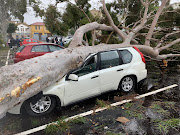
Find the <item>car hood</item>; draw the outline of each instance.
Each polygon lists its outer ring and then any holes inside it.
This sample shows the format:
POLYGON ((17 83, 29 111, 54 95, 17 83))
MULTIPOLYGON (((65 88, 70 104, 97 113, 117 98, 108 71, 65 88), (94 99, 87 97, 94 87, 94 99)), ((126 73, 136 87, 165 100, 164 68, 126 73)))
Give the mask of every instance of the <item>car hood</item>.
POLYGON ((46 95, 51 93, 51 91, 54 91, 52 90, 59 88, 57 89, 61 89, 64 90, 65 82, 65 78, 64 76, 61 80, 56 83, 53 84, 49 86, 43 90, 43 94, 45 94, 46 95))

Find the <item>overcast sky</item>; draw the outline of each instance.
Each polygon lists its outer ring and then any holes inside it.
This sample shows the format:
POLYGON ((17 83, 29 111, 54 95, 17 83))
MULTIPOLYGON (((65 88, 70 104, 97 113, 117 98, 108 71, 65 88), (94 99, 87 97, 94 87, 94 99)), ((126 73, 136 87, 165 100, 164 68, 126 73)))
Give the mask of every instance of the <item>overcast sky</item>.
MULTIPOLYGON (((35 13, 30 6, 29 8, 28 6, 28 11, 24 16, 24 22, 28 24, 31 24, 37 22, 43 22, 43 19, 39 17, 35 17, 35 13)), ((55 0, 40 0, 42 1, 41 8, 45 8, 44 9, 48 7, 49 4, 54 4, 55 2, 55 0)), ((92 5, 92 8, 96 8, 97 9, 101 6, 102 6, 100 2, 100 0, 90 0, 90 4, 92 5), (98 3, 100 4, 97 4, 98 3)), ((58 9, 59 11, 63 11, 65 9, 66 5, 64 2, 59 4, 58 5, 58 9)), ((180 0, 171 0, 171 4, 172 3, 180 2, 180 0)), ((106 0, 106 2, 110 2, 114 0, 106 0)))

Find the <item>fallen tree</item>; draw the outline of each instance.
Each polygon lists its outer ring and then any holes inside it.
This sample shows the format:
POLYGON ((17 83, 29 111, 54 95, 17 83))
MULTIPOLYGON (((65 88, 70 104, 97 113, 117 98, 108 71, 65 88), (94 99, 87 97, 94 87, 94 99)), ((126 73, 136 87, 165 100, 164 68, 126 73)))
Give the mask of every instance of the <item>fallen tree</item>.
POLYGON ((156 30, 156 25, 158 21, 159 16, 161 15, 163 10, 166 6, 168 0, 163 0, 161 4, 156 13, 152 16, 152 12, 148 12, 149 6, 150 4, 148 0, 145 1, 141 0, 141 2, 144 7, 144 13, 142 17, 139 21, 134 23, 132 29, 123 28, 127 30, 125 31, 118 28, 114 23, 106 8, 105 4, 105 0, 103 0, 103 6, 104 12, 109 20, 110 26, 104 24, 100 24, 96 22, 93 22, 80 27, 74 34, 73 39, 68 48, 57 52, 55 52, 38 57, 20 62, 16 64, 0 68, 0 115, 5 113, 11 108, 23 101, 43 90, 45 88, 53 84, 59 80, 67 73, 71 70, 81 65, 82 61, 86 58, 88 54, 117 48, 121 47, 134 46, 138 48, 146 55, 152 58, 162 60, 171 57, 176 57, 180 56, 179 52, 176 54, 160 54, 165 50, 180 42, 180 37, 170 42, 163 42, 167 37, 171 36, 180 32, 180 31, 169 33, 164 36, 157 42, 156 46, 152 47, 151 44, 151 40, 154 40, 153 34, 159 30, 156 30), (101 44, 94 46, 83 46, 83 37, 86 32, 92 31, 93 30, 98 30, 113 31, 117 33, 121 37, 123 41, 121 44, 101 44), (149 25, 144 44, 140 44, 136 39, 137 34, 143 29, 147 27, 146 25, 148 21, 148 19, 152 19, 152 23, 149 25))

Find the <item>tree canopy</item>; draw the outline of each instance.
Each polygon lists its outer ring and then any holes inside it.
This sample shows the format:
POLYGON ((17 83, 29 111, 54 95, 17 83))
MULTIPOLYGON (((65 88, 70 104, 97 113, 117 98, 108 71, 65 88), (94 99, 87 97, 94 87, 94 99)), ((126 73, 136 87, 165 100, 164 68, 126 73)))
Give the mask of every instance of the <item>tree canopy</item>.
POLYGON ((7 28, 7 33, 14 33, 17 28, 17 26, 13 23, 9 23, 8 30, 7 28))

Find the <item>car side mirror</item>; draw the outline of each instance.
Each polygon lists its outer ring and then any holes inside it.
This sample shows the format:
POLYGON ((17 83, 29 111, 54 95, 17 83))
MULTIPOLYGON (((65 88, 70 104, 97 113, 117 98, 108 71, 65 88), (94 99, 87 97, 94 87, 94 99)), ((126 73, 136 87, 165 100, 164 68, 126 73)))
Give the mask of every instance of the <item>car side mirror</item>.
POLYGON ((74 74, 70 74, 68 78, 70 80, 74 81, 78 81, 78 76, 74 74))

